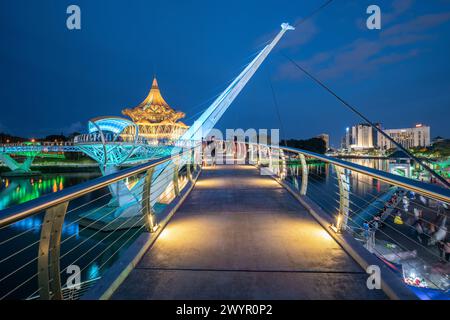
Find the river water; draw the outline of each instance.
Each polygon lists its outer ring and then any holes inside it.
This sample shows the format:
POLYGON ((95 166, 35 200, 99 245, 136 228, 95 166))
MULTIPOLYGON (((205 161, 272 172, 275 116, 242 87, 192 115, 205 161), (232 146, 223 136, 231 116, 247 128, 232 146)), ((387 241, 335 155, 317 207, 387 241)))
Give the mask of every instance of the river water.
MULTIPOLYGON (((68 275, 64 271, 67 266, 75 264, 82 268, 81 280, 86 283, 98 279, 117 259, 121 253, 138 235, 133 231, 124 236, 129 230, 107 233, 79 226, 80 215, 94 208, 105 205, 109 200, 108 189, 96 191, 73 201, 69 205, 62 232, 61 257, 61 278, 63 285, 68 275), (81 204, 92 203, 79 208, 81 204)), ((43 213, 41 213, 20 221, 0 230, 0 298, 10 299, 35 297, 37 293, 37 258, 43 213)), ((22 178, 8 178, 2 177, 0 181, 0 210, 55 192, 100 176, 98 172, 92 173, 80 173, 46 174, 38 177, 22 178)))
MULTIPOLYGON (((36 295, 37 283, 37 264, 38 246, 43 215, 39 214, 16 223, 0 231, 0 298, 25 298, 36 295)), ((79 216, 83 211, 77 210, 66 216, 62 236, 61 257, 61 267, 64 268, 74 261, 82 267, 82 281, 94 280, 100 277, 116 260, 138 234, 122 237, 129 242, 119 241, 125 231, 116 231, 106 236, 104 232, 100 232, 82 227, 78 224, 79 216)), ((0 181, 0 210, 46 195, 100 176, 97 172, 85 173, 45 174, 39 177, 27 178, 7 178, 3 177, 0 181)), ((321 163, 309 164, 309 179, 307 195, 316 202, 329 214, 333 216, 338 212, 339 204, 339 190, 335 171, 332 165, 321 163)), ((351 212, 358 212, 387 190, 389 186, 367 176, 352 172, 349 176, 351 192, 351 212)), ((83 208, 84 212, 93 208, 104 205, 108 201, 107 190, 99 190, 70 203, 68 213, 83 204, 95 201, 92 205, 83 208)), ((370 159, 358 159, 349 161, 380 170, 387 171, 388 164, 386 160, 370 159)), ((67 275, 62 274, 63 282, 67 275)))
POLYGON ((89 172, 85 173, 75 173, 53 174, 45 174, 41 176, 24 178, 25 177, 2 177, 0 181, 0 210, 38 198, 43 195, 60 191, 66 188, 89 180, 100 176, 100 173, 94 172, 89 172))
MULTIPOLYGON (((97 191, 71 202, 65 220, 63 229, 61 251, 61 270, 75 261, 82 270, 82 282, 98 279, 114 262, 127 247, 120 238, 124 232, 118 231, 108 234, 80 226, 78 222, 80 214, 97 207, 104 205, 109 199, 107 189, 97 191), (92 205, 70 212, 83 204, 93 201, 92 205)), ((38 248, 43 214, 39 214, 18 222, 0 231, 0 298, 25 298, 36 296, 37 284, 37 262, 38 248)), ((100 176, 100 172, 82 173, 44 174, 42 176, 25 178, 21 177, 2 177, 0 181, 0 210, 35 199, 47 194, 57 192, 100 176)), ((334 172, 332 167, 324 164, 310 165, 310 181, 308 195, 315 200, 320 201, 331 214, 334 207, 321 196, 323 192, 337 192, 334 172)), ((367 197, 376 192, 377 185, 364 177, 355 176, 352 182, 357 193, 367 197)), ((384 166, 383 161, 373 160, 367 160, 359 163, 377 168, 384 166)), ((62 278, 63 284, 67 275, 62 271, 62 278)), ((123 240, 131 238, 126 235, 123 240)))

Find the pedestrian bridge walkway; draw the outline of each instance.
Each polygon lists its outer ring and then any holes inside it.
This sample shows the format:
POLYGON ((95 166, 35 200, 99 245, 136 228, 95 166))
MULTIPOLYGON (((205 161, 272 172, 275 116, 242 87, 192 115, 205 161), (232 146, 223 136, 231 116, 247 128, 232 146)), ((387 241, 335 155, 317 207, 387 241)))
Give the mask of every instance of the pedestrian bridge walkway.
POLYGON ((260 175, 258 169, 252 166, 227 166, 205 168, 192 191, 149 250, 113 295, 112 299, 382 299, 386 298, 382 290, 369 290, 366 286, 367 274, 334 240, 290 193, 269 176, 260 175))

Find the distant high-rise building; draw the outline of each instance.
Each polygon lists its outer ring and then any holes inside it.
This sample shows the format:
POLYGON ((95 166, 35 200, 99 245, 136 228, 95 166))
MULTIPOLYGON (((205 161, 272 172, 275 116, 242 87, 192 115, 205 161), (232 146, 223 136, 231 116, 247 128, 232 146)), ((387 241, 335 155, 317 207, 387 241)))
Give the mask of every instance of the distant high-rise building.
MULTIPOLYGON (((376 147, 378 139, 376 129, 368 124, 359 124, 352 127, 347 134, 349 137, 349 141, 348 146, 353 149, 371 149, 376 147)), ((376 124, 376 126, 380 126, 380 124, 376 124)))
MULTIPOLYGON (((414 128, 394 129, 388 129, 382 130, 397 142, 406 148, 421 147, 425 147, 431 145, 430 138, 430 126, 426 126, 422 124, 417 124, 414 128)), ((378 134, 378 142, 379 146, 383 149, 388 149, 396 147, 391 141, 379 133, 378 134)))
POLYGON ((348 149, 349 149, 351 144, 352 144, 352 136, 351 131, 349 127, 346 128, 345 143, 345 148, 348 149))

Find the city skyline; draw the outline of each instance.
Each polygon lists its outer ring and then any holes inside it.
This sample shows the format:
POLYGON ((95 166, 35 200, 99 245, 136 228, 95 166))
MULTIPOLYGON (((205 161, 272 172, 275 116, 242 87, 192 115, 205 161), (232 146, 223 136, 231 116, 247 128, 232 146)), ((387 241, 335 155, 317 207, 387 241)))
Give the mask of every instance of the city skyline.
MULTIPOLYGON (((349 150, 353 149, 357 150, 380 149, 385 150, 397 147, 396 146, 368 123, 360 123, 350 127, 346 127, 345 134, 341 139, 341 144, 340 148, 349 150)), ((427 147, 431 146, 434 139, 431 135, 431 127, 425 124, 419 123, 407 128, 383 128, 382 123, 376 123, 375 126, 380 129, 394 140, 406 148, 423 147, 427 147)))
MULTIPOLYGON (((225 13, 201 1, 191 6, 138 1, 126 8, 119 2, 112 2, 105 8, 97 3, 80 2, 84 23, 78 32, 65 29, 65 4, 26 4, 28 11, 24 13, 19 9, 26 3, 3 3, 1 12, 7 12, 8 16, 2 17, 4 41, 9 44, 1 53, 4 69, 1 79, 4 114, 0 120, 0 131, 30 137, 86 130, 88 120, 96 116, 119 115, 121 110, 135 105, 144 98, 150 87, 153 75, 157 75, 169 104, 186 113, 186 124, 191 125, 194 119, 227 84, 273 34, 282 20, 297 22, 322 1, 280 5, 264 0, 254 18, 247 18, 254 4, 229 3, 229 8, 237 12, 232 22, 225 13), (142 13, 150 9, 158 21, 147 27, 142 13), (203 19, 188 19, 195 14, 203 19)), ((415 123, 422 122, 433 126, 432 136, 450 136, 448 123, 450 96, 442 93, 450 87, 447 75, 450 68, 446 58, 450 52, 448 41, 450 14, 450 4, 443 2, 421 4, 417 1, 398 0, 394 1, 379 1, 383 22, 381 30, 368 30, 365 26, 367 1, 345 1, 333 3, 288 35, 234 103, 219 124, 218 128, 281 128, 281 138, 308 138, 324 132, 330 134, 331 144, 337 147, 346 125, 361 122, 295 69, 280 53, 287 54, 327 83, 355 105, 374 122, 381 122, 391 128, 409 127, 415 123), (281 116, 280 123, 270 89, 272 84, 281 116)))

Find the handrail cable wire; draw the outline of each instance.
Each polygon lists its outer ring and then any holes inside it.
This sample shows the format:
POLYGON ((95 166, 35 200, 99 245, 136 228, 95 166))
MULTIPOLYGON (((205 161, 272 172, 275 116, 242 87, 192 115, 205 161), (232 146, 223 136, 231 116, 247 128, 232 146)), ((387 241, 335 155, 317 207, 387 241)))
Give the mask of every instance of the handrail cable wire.
POLYGON ((380 128, 372 122, 365 116, 355 108, 342 98, 330 88, 317 78, 310 73, 289 57, 285 53, 281 53, 284 57, 316 83, 332 95, 345 106, 360 117, 370 125, 370 126, 381 134, 398 148, 408 155, 408 157, 419 164, 427 171, 442 183, 446 188, 450 189, 450 183, 445 180, 442 176, 438 174, 432 169, 424 163, 417 157, 412 154, 404 147, 387 134, 380 128))

